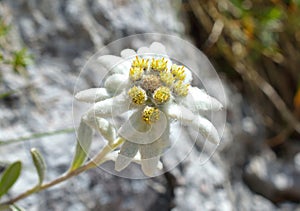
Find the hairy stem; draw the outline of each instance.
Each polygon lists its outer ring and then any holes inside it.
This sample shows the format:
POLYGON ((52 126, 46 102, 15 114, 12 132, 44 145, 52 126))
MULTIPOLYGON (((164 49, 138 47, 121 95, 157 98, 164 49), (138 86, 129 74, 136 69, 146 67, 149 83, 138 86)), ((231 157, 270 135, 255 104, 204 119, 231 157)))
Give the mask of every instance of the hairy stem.
POLYGON ((22 193, 14 198, 7 201, 1 204, 0 203, 0 207, 8 205, 13 204, 18 201, 29 196, 30 195, 51 187, 56 185, 70 178, 90 169, 98 166, 104 162, 105 162, 105 156, 116 148, 124 142, 124 139, 120 138, 118 139, 117 139, 115 143, 111 144, 107 144, 96 156, 84 165, 74 170, 70 171, 50 182, 42 184, 41 186, 37 186, 22 193))

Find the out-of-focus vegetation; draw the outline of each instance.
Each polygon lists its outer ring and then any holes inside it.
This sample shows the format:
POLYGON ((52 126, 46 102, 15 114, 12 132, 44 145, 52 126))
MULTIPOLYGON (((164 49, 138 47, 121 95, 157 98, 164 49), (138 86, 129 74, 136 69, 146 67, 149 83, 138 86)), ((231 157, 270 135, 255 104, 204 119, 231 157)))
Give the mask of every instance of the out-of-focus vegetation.
POLYGON ((19 39, 15 38, 16 34, 12 32, 13 29, 11 23, 11 16, 9 11, 7 8, 0 4, 0 99, 7 98, 13 94, 18 90, 13 90, 6 84, 5 77, 7 75, 16 74, 16 77, 22 77, 27 78, 28 75, 27 70, 28 65, 32 63, 32 55, 29 54, 26 48, 21 46, 19 39))
POLYGON ((0 58, 1 66, 3 65, 7 65, 11 67, 15 73, 20 74, 26 75, 26 67, 30 64, 32 60, 32 56, 28 53, 27 49, 24 47, 20 49, 15 49, 15 47, 9 36, 10 27, 1 16, 0 17, 0 58))
POLYGON ((298 120, 300 116, 300 93, 299 89, 300 79, 300 0, 273 0, 269 1, 257 0, 212 0, 208 1, 200 0, 190 0, 186 5, 185 9, 191 23, 189 31, 196 41, 198 46, 208 55, 213 58, 217 66, 221 70, 235 82, 242 92, 256 102, 259 109, 264 116, 264 122, 269 130, 269 132, 276 137, 269 140, 269 144, 273 146, 282 143, 295 131, 300 132, 300 125, 298 120))

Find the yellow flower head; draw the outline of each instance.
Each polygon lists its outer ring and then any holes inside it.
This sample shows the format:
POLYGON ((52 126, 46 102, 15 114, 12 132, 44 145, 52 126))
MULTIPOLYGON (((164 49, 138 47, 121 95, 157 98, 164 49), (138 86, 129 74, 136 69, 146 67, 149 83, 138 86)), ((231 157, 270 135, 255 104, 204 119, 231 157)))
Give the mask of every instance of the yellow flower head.
POLYGON ((175 79, 173 75, 173 74, 168 71, 165 71, 160 73, 160 78, 163 83, 167 86, 170 86, 174 83, 175 79))
POLYGON ((144 121, 148 124, 151 124, 157 121, 158 119, 159 121, 159 109, 154 107, 146 106, 142 113, 142 117, 144 121))
POLYGON ((143 75, 144 71, 145 70, 141 67, 131 67, 129 72, 129 76, 132 81, 136 81, 141 79, 143 75))
POLYGON ((147 99, 147 97, 146 93, 142 88, 135 86, 133 86, 130 90, 129 88, 128 94, 131 98, 133 103, 137 105, 141 105, 145 103, 147 99))
POLYGON ((188 92, 188 91, 190 84, 184 84, 183 81, 179 80, 181 81, 178 81, 174 84, 173 89, 173 90, 175 93, 176 94, 179 96, 187 96, 188 92))
POLYGON ((170 98, 170 89, 168 87, 164 87, 162 86, 155 90, 154 95, 153 93, 153 97, 154 101, 158 104, 161 104, 167 102, 170 98))
POLYGON ((184 66, 179 66, 175 64, 173 64, 171 68, 171 72, 176 79, 179 80, 184 80, 186 76, 184 68, 184 66))
POLYGON ((168 61, 164 59, 166 58, 155 59, 153 58, 151 62, 151 68, 156 71, 160 71, 159 72, 167 70, 167 63, 168 61))
POLYGON ((139 67, 144 69, 145 71, 148 67, 149 59, 145 59, 139 58, 137 55, 134 61, 133 59, 132 66, 133 67, 139 67))

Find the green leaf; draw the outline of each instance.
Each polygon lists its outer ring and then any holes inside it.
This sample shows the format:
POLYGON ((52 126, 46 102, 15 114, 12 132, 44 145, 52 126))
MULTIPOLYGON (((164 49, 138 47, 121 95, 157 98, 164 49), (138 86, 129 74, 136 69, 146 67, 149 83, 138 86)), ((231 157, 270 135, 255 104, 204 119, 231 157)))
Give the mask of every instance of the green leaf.
POLYGON ((76 151, 74 156, 73 161, 70 168, 71 171, 76 169, 82 165, 85 161, 87 157, 88 153, 90 149, 91 143, 92 142, 93 130, 86 124, 82 120, 78 129, 77 138, 77 142, 76 151))
POLYGON ((240 9, 242 9, 242 1, 240 0, 230 0, 231 3, 235 6, 240 9))
POLYGON ((26 70, 25 69, 28 65, 33 63, 33 56, 30 54, 29 54, 27 49, 25 48, 21 48, 23 49, 13 52, 13 57, 11 63, 15 72, 22 75, 27 74, 26 70))
POLYGON ((2 18, 0 18, 0 37, 5 36, 6 36, 10 29, 10 26, 6 24, 2 18))
POLYGON ((1 197, 8 192, 8 191, 14 184, 17 180, 20 175, 22 166, 22 164, 20 161, 16 161, 7 167, 7 168, 4 172, 1 178, 0 183, 0 197, 1 197))
POLYGON ((46 165, 42 155, 40 153, 37 149, 33 148, 30 152, 31 152, 32 159, 35 166, 36 170, 38 174, 39 179, 39 183, 37 184, 41 185, 43 182, 45 175, 46 169, 46 165))
POLYGON ((5 162, 0 161, 0 177, 2 174, 8 166, 10 164, 5 162))
POLYGON ((282 13, 281 9, 279 8, 274 7, 270 9, 267 15, 268 19, 276 20, 281 18, 283 14, 282 13))
POLYGON ((25 209, 18 206, 14 204, 15 205, 10 205, 10 207, 11 211, 25 211, 25 209))

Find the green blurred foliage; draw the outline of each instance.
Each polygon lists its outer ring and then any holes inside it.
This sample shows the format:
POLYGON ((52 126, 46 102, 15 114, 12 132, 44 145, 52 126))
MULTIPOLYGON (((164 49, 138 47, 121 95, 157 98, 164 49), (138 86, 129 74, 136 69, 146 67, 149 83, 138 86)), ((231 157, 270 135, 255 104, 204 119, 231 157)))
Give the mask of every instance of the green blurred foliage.
POLYGON ((300 83, 300 0, 272 0, 268 1, 260 0, 189 0, 189 11, 188 15, 191 21, 190 32, 195 39, 199 47, 212 59, 219 70, 223 72, 235 83, 236 83, 245 96, 255 103, 264 117, 265 123, 272 134, 278 134, 282 129, 291 127, 295 122, 290 116, 300 119, 300 109, 295 103, 295 98, 298 92, 298 87, 300 83), (265 90, 265 83, 273 89, 265 90), (277 115, 279 110, 282 115, 277 115))
POLYGON ((262 53, 268 56, 272 56, 281 51, 280 50, 278 44, 279 38, 279 34, 283 29, 283 22, 287 16, 285 11, 280 4, 274 4, 270 2, 265 1, 263 2, 258 0, 250 1, 235 0, 231 0, 231 1, 235 7, 231 12, 227 13, 227 17, 229 21, 233 21, 242 29, 239 33, 239 36, 236 36, 237 40, 243 44, 247 49, 252 49, 248 52, 253 59, 258 59, 262 53))
POLYGON ((6 25, 4 21, 1 17, 0 22, 0 37, 6 36, 10 28, 7 24, 6 25))
POLYGON ((3 70, 4 66, 9 66, 9 68, 13 70, 14 73, 20 74, 27 77, 27 73, 26 68, 31 64, 33 60, 33 56, 28 52, 27 48, 24 47, 20 49, 18 46, 13 44, 15 43, 11 40, 10 33, 11 25, 7 24, 4 19, 0 15, 0 71, 0 79, 3 73, 2 68, 3 70))
POLYGON ((27 80, 28 76, 28 72, 27 71, 28 65, 32 64, 33 60, 33 56, 28 52, 27 48, 22 47, 21 41, 17 39, 14 33, 17 33, 12 30, 12 25, 5 19, 5 15, 0 13, 0 100, 9 97, 16 92, 15 90, 11 90, 5 86, 5 74, 15 74, 27 80))
POLYGON ((32 55, 29 54, 27 49, 25 48, 21 48, 23 49, 13 52, 12 53, 12 57, 11 64, 13 68, 14 72, 20 74, 25 75, 27 74, 26 69, 27 66, 31 64, 32 64, 32 59, 33 59, 32 55))

